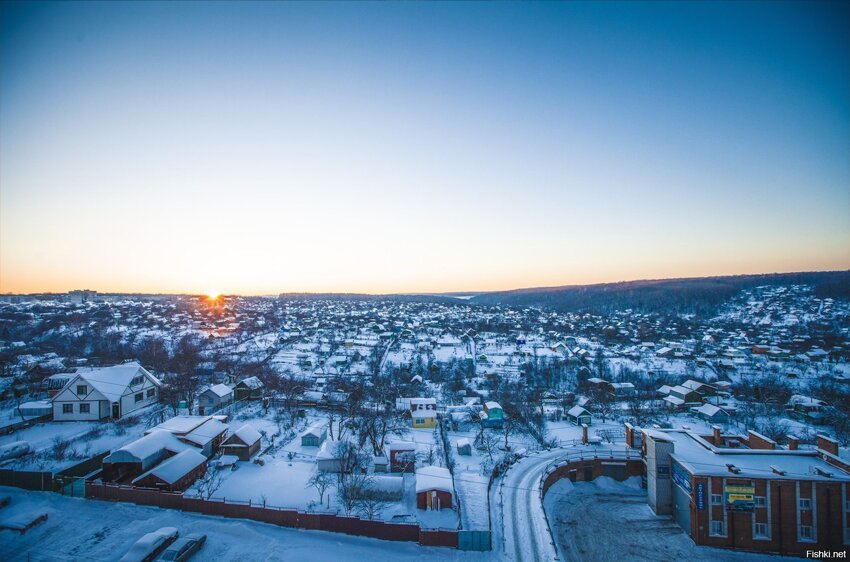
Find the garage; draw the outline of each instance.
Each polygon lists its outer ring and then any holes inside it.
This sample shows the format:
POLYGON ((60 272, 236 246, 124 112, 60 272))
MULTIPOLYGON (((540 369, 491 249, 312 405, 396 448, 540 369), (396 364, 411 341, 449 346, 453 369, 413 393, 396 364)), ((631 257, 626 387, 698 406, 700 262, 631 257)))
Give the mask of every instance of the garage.
POLYGON ((674 518, 688 536, 691 536, 691 522, 690 495, 677 485, 673 485, 674 494, 673 511, 674 518))

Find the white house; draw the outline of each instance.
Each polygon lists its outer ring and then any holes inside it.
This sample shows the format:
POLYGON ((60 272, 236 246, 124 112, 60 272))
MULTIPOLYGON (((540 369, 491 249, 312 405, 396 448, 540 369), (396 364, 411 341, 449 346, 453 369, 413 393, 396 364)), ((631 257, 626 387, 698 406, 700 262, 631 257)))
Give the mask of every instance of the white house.
POLYGON ((120 419, 158 401, 161 382, 136 362, 131 362, 109 367, 95 368, 77 368, 65 385, 52 399, 54 421, 91 421, 107 418, 120 419))

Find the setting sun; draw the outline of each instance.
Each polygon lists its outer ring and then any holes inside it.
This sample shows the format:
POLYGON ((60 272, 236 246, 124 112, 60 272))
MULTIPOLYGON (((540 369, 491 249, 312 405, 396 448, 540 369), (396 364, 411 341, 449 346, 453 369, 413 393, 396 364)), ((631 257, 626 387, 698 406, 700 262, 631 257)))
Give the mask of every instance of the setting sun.
POLYGON ((211 300, 216 300, 221 296, 220 292, 216 291, 208 291, 206 296, 211 300))

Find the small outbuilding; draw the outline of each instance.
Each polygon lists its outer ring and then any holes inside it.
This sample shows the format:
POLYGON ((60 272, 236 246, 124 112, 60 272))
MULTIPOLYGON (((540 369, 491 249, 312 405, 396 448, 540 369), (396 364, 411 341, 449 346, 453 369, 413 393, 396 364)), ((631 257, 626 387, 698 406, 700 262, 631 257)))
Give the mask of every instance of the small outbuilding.
POLYGON ((583 407, 577 405, 569 409, 566 415, 567 420, 575 425, 579 426, 583 424, 590 426, 592 421, 592 417, 589 411, 583 407))
POLYGON ((462 438, 457 440, 457 445, 456 443, 458 455, 467 456, 472 456, 472 444, 468 438, 462 438))
POLYGON ((251 425, 245 424, 224 440, 221 446, 221 451, 223 455, 232 455, 236 456, 243 461, 247 461, 259 452, 261 445, 261 434, 251 425))
POLYGON ((217 384, 208 388, 200 394, 198 401, 199 415, 211 414, 229 404, 233 401, 233 390, 228 386, 224 384, 217 384))
POLYGON ((320 447, 327 437, 327 426, 323 423, 319 422, 312 425, 303 432, 301 436, 301 443, 302 447, 320 447))
POLYGON ((239 381, 234 388, 234 400, 258 400, 262 397, 264 385, 257 376, 252 376, 239 381))
POLYGON ((451 509, 453 492, 452 482, 452 478, 451 474, 447 468, 432 466, 427 466, 420 469, 416 470, 416 487, 417 507, 420 509, 429 509, 434 510, 447 509, 451 509))

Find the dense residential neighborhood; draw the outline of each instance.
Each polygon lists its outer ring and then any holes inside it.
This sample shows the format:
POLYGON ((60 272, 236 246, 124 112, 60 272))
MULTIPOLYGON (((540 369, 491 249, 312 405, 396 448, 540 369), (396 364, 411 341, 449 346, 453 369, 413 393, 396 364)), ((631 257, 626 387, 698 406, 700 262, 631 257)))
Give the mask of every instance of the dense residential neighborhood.
MULTIPOLYGON (((846 496, 850 476, 850 435, 848 425, 850 303, 816 296, 807 285, 763 285, 741 291, 709 316, 653 312, 565 313, 534 307, 486 305, 451 297, 359 298, 281 296, 264 298, 74 294, 3 298, 0 303, 2 379, 2 485, 177 509, 190 509, 264 521, 274 512, 336 517, 335 529, 382 538, 400 537, 416 528, 418 543, 504 553, 512 559, 538 555, 551 540, 520 540, 523 532, 502 489, 517 474, 534 474, 537 455, 571 482, 642 477, 648 506, 656 517, 672 517, 683 535, 706 547, 795 554, 811 544, 833 548, 850 539, 847 512, 787 512, 779 503, 823 502, 846 496), (753 516, 724 510, 742 501, 753 516), (602 455, 608 458, 598 470, 591 463, 602 455), (377 530, 361 527, 370 521, 384 526, 377 530)), ((532 513, 545 522, 542 503, 532 513)), ((306 525, 295 518, 285 526, 306 525)), ((556 523, 544 533, 561 532, 556 523)))

